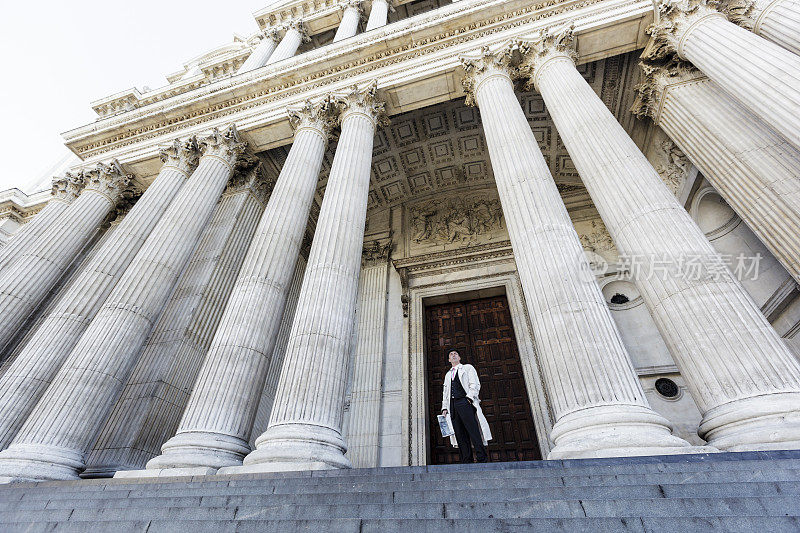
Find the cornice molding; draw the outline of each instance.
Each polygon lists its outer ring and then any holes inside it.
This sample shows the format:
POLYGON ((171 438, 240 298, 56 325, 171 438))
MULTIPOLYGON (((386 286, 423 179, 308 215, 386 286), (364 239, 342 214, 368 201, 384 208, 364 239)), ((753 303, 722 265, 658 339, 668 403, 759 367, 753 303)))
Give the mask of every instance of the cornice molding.
POLYGON ((464 24, 442 32, 440 23, 443 18, 455 18, 479 5, 497 3, 493 0, 442 14, 435 11, 415 25, 426 27, 419 31, 408 24, 395 24, 396 28, 362 34, 346 47, 326 46, 278 64, 230 78, 173 98, 159 105, 155 104, 106 119, 64 134, 71 149, 83 158, 95 159, 132 151, 128 147, 137 145, 139 155, 153 141, 163 143, 165 137, 183 136, 209 127, 213 121, 231 121, 235 114, 237 123, 247 122, 245 130, 284 120, 286 107, 364 81, 380 72, 379 79, 389 87, 429 75, 433 71, 428 66, 436 65, 440 73, 442 68, 458 69, 458 56, 475 47, 475 40, 507 40, 510 33, 529 34, 544 21, 566 15, 588 28, 622 18, 641 18, 647 15, 650 5, 646 2, 587 0, 558 3, 551 0, 514 11, 508 11, 464 24), (368 49, 374 45, 374 53, 353 59, 354 52, 368 49), (417 31, 421 38, 408 41, 408 32, 417 31), (292 77, 280 75, 298 69, 300 62, 305 65, 292 77), (401 44, 387 48, 394 38, 401 44), (407 78, 411 63, 414 67, 411 79, 407 78))

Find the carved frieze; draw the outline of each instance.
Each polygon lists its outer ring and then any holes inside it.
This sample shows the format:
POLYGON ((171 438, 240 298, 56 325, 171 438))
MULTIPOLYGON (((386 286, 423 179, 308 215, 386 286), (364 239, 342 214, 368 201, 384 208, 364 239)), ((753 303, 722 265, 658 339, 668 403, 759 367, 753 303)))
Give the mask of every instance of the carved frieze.
POLYGON ((485 191, 440 199, 434 199, 418 203, 409 208, 409 235, 412 252, 416 253, 466 247, 478 244, 506 240, 508 236, 499 199, 491 193, 485 191))

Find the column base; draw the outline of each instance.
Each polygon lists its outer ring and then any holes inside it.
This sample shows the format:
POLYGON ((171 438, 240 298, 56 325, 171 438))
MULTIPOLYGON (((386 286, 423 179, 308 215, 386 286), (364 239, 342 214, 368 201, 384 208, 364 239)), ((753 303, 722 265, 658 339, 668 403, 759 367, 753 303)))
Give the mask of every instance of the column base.
POLYGON ((203 467, 196 467, 194 468, 171 468, 155 469, 133 470, 125 470, 117 471, 112 478, 116 479, 130 479, 153 478, 180 477, 208 476, 216 473, 218 469, 203 467))
POLYGON ((326 426, 298 423, 287 423, 271 426, 256 441, 256 449, 245 458, 241 467, 221 469, 218 474, 232 474, 291 471, 353 468, 350 462, 344 455, 347 449, 339 431, 326 426))
POLYGON ((71 449, 35 444, 19 443, 21 444, 13 444, 7 449, 0 453, 0 483, 6 483, 57 480, 80 480, 79 473, 85 467, 83 454, 71 449))
POLYGON ((727 403, 708 410, 704 415, 698 430, 700 436, 719 449, 731 452, 769 450, 800 449, 800 392, 785 392, 752 397, 727 403))
POLYGON ((693 446, 686 441, 673 435, 668 421, 647 407, 635 405, 608 405, 584 409, 563 416, 554 425, 551 436, 555 446, 548 455, 548 459, 569 459, 683 454, 716 453, 718 449, 708 446, 693 446))
POLYGON ((224 467, 242 465, 242 459, 252 450, 247 442, 239 438, 224 434, 199 431, 179 433, 167 441, 162 447, 162 455, 151 459, 146 466, 146 470, 175 470, 194 471, 198 469, 209 469, 214 471, 224 467))

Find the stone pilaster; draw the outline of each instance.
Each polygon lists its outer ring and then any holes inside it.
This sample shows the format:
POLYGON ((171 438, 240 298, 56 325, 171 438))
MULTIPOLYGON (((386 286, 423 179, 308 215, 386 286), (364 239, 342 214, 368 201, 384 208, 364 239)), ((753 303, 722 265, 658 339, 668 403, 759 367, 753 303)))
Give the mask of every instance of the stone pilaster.
POLYGON ((13 234, 7 244, 0 249, 0 272, 13 261, 21 256, 35 244, 36 239, 50 228, 55 221, 73 200, 77 198, 84 185, 83 176, 79 173, 74 174, 68 172, 63 177, 54 179, 52 185, 51 198, 46 205, 40 212, 13 234))
POLYGON ((85 186, 82 192, 32 245, 0 274, 0 351, 12 338, 28 317, 32 313, 116 206, 117 202, 129 191, 131 177, 123 172, 115 160, 110 165, 99 164, 95 170, 84 175, 85 186))
POLYGON ((796 146, 800 146, 800 56, 795 54, 728 21, 725 15, 714 9, 710 0, 663 0, 658 8, 659 21, 649 28, 652 38, 642 55, 643 60, 659 60, 673 54, 691 63, 789 140, 796 146))
POLYGON ((686 442, 672 435, 667 421, 650 408, 613 319, 589 266, 581 245, 551 174, 514 92, 512 82, 516 53, 511 48, 495 53, 485 49, 476 57, 462 59, 466 73, 464 83, 469 102, 479 106, 491 162, 534 332, 534 339, 555 421, 551 435, 555 446, 549 454, 550 459, 564 458, 666 454, 697 451, 686 442))
POLYGON ((685 62, 674 61, 664 65, 642 64, 644 82, 638 86, 638 97, 633 109, 640 117, 649 116, 668 134, 795 279, 800 282, 800 182, 800 151, 712 81, 685 62))
POLYGON ((287 297, 287 301, 268 370, 256 415, 251 432, 250 443, 251 448, 255 449, 255 439, 263 433, 267 428, 286 351, 288 345, 289 335, 296 311, 306 265, 306 260, 301 253, 295 268, 287 297))
POLYGON ((162 455, 148 462, 147 470, 180 469, 187 474, 238 465, 250 450, 248 442, 272 353, 317 183, 330 129, 333 125, 331 104, 327 99, 315 104, 307 102, 303 108, 290 111, 291 121, 297 128, 293 144, 251 245, 175 436, 162 446, 162 455))
POLYGON ((197 150, 194 138, 184 143, 178 142, 162 152, 163 166, 158 176, 89 262, 47 316, 0 380, 0 449, 7 447, 37 403, 72 350, 167 208, 188 177, 197 162, 197 150))
POLYGON ((393 2, 390 0, 373 0, 365 30, 368 31, 382 27, 386 25, 388 20, 388 13, 394 10, 393 2))
POLYGON ((778 45, 796 54, 800 54, 800 0, 727 0, 722 2, 720 10, 727 15, 729 20, 778 45))
POLYGON ((283 37, 268 59, 265 64, 271 64, 294 56, 302 43, 310 40, 306 27, 302 20, 297 20, 289 21, 284 27, 284 33, 283 37))
POLYGON ((340 117, 341 131, 315 233, 296 313, 267 431, 256 440, 257 449, 245 458, 243 467, 222 469, 219 473, 285 470, 329 469, 351 467, 344 454, 346 447, 341 434, 345 386, 356 302, 368 195, 373 143, 376 128, 383 120, 383 103, 376 99, 376 82, 365 89, 354 88, 336 99, 342 109, 340 117))
POLYGON ((571 29, 554 36, 545 35, 532 44, 527 60, 532 82, 541 94, 580 175, 621 255, 653 262, 631 274, 703 416, 698 433, 712 446, 729 451, 800 448, 800 365, 734 276, 628 135, 574 66, 571 29), (697 274, 687 274, 686 265, 693 260, 702 266, 697 274))
POLYGON ((350 413, 346 441, 348 448, 347 455, 354 467, 359 468, 377 467, 379 456, 380 416, 383 366, 385 349, 386 310, 387 304, 388 261, 392 242, 373 241, 364 244, 363 263, 359 279, 358 322, 353 362, 353 381, 350 396, 350 413))
POLYGON ((238 169, 225 191, 208 224, 191 259, 174 290, 106 423, 88 460, 84 477, 108 476, 117 471, 144 467, 146 462, 158 454, 161 446, 175 431, 224 310, 265 205, 270 185, 259 163, 251 168, 238 169))
POLYGON ((259 43, 238 70, 237 74, 251 71, 266 65, 277 46, 279 41, 279 32, 275 29, 271 29, 263 32, 259 43))
POLYGON ((363 0, 347 0, 339 5, 343 12, 340 23, 333 40, 335 42, 355 36, 357 33, 361 15, 361 8, 363 0))
POLYGON ((197 168, 169 206, 91 323, 8 449, 0 453, 0 476, 6 480, 23 479, 75 479, 84 466, 85 456, 94 441, 125 382, 141 349, 191 255, 245 146, 239 139, 236 129, 232 125, 223 133, 217 131, 200 142, 203 154, 197 168))

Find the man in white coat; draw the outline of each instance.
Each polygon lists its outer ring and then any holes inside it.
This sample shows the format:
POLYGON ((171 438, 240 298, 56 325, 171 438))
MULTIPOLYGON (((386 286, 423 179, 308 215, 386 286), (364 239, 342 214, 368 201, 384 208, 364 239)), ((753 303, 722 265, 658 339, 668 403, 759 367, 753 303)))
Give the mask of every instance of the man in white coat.
POLYGON ((460 354, 453 349, 448 356, 451 366, 444 380, 442 414, 446 416, 456 434, 450 436, 451 444, 459 449, 461 463, 472 463, 472 445, 475 449, 477 462, 486 462, 488 458, 485 447, 492 437, 488 424, 481 410, 479 396, 480 384, 476 370, 471 364, 461 364, 460 354))

